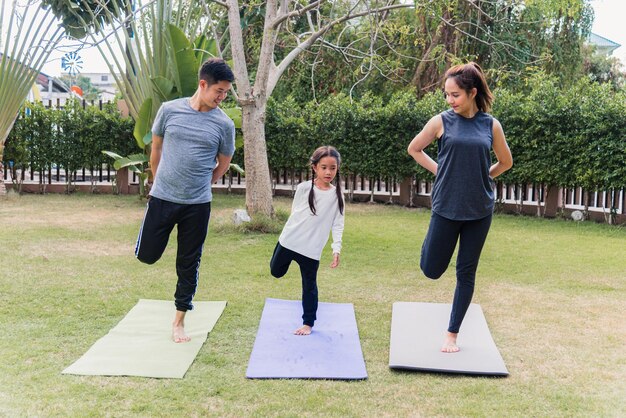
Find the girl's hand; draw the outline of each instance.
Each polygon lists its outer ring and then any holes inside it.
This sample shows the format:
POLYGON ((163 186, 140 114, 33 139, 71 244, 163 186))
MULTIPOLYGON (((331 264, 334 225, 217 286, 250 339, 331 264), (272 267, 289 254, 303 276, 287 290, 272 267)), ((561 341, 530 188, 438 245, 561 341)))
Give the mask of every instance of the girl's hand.
POLYGON ((335 268, 339 266, 339 255, 340 254, 336 253, 334 254, 333 255, 333 260, 330 266, 331 268, 335 268))

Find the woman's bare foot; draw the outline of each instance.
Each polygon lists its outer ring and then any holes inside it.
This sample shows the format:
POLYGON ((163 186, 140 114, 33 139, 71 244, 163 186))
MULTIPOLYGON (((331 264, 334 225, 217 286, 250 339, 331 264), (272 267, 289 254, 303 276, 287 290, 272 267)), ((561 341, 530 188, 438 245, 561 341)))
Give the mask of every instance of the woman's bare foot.
POLYGON ((441 349, 442 352, 450 353, 454 353, 459 351, 460 350, 456 343, 457 339, 458 333, 455 333, 447 332, 446 338, 443 345, 441 349))
POLYGON ((310 335, 312 330, 312 327, 307 325, 303 325, 303 326, 296 330, 294 332, 295 335, 310 335))
POLYGON ((182 343, 190 341, 192 339, 184 332, 184 319, 186 312, 180 311, 176 311, 175 319, 172 325, 172 340, 176 343, 182 343))

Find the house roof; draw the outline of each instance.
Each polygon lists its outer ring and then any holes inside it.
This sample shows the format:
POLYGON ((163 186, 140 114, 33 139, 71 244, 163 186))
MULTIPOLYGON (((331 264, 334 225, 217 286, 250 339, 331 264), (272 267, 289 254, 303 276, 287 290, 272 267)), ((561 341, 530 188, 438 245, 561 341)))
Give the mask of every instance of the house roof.
POLYGON ((619 43, 613 41, 594 33, 590 33, 588 40, 590 44, 595 46, 598 51, 605 53, 609 55, 615 50, 621 46, 619 43))
MULTIPOLYGON (((42 90, 48 90, 49 88, 50 79, 52 82, 52 92, 58 92, 65 93, 70 92, 70 88, 61 81, 54 77, 46 74, 42 72, 40 72, 35 80, 35 83, 40 86, 42 90)), ((0 59, 3 55, 0 51, 0 59)), ((6 58, 11 59, 8 54, 6 58)), ((21 63, 20 63, 22 65, 26 65, 21 63)))
POLYGON ((50 81, 52 81, 52 92, 57 92, 66 93, 70 92, 70 88, 63 82, 54 77, 48 75, 44 73, 39 73, 36 79, 36 83, 40 86, 42 91, 48 91, 50 85, 50 81))

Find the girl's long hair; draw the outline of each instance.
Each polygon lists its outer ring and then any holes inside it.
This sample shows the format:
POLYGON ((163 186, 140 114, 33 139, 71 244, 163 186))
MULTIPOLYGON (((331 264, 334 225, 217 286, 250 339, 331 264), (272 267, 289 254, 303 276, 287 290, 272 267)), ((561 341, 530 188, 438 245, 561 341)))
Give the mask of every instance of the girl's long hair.
POLYGON ((454 66, 447 70, 444 77, 444 81, 450 78, 453 78, 458 86, 469 94, 472 88, 477 88, 477 93, 475 99, 478 109, 484 112, 489 112, 493 101, 493 95, 488 86, 482 69, 476 62, 468 62, 470 63, 454 66))
POLYGON ((336 192, 340 213, 343 214, 344 207, 344 203, 341 188, 340 168, 341 162, 341 158, 337 149, 332 146, 323 146, 316 149, 310 159, 312 170, 312 185, 308 197, 308 201, 311 212, 316 215, 314 191, 315 175, 315 170, 313 170, 313 166, 318 164, 321 159, 325 157, 332 157, 336 159, 337 163, 336 186, 336 192))

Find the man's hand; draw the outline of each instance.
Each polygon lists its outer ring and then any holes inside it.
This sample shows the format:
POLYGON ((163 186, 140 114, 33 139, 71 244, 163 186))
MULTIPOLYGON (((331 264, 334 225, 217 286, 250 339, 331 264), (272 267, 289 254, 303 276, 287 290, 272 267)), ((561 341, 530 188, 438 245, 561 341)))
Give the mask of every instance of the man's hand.
POLYGON ((221 179, 223 175, 227 172, 230 167, 230 163, 233 156, 227 156, 222 154, 218 154, 216 160, 217 160, 217 164, 213 171, 212 184, 214 184, 221 179))

